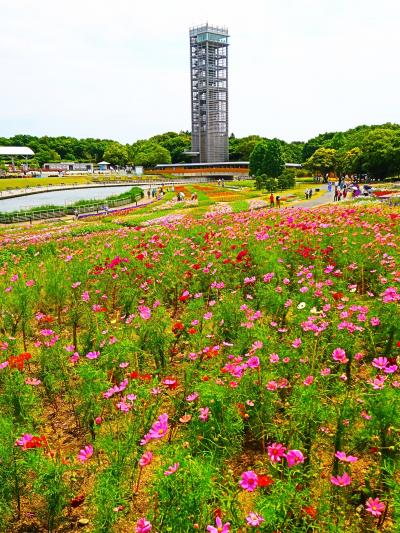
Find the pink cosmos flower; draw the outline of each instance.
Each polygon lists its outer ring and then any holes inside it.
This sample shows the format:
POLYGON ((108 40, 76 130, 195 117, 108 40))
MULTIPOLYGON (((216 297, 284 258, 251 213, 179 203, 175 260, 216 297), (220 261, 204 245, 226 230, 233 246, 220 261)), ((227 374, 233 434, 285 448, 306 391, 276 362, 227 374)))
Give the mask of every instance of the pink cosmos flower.
POLYGON ((241 479, 238 484, 244 489, 249 492, 253 491, 257 488, 258 484, 258 479, 257 474, 253 471, 248 471, 242 472, 241 479))
POLYGON ((0 364, 0 370, 4 369, 5 368, 9 365, 9 362, 8 361, 4 361, 4 362, 0 364))
POLYGON ((267 449, 269 457, 272 463, 280 462, 283 456, 284 457, 285 456, 286 448, 282 444, 278 443, 274 443, 267 447, 267 449))
POLYGON ((366 503, 366 511, 370 513, 371 513, 372 516, 376 517, 380 516, 385 509, 385 503, 380 501, 379 498, 368 498, 367 502, 366 503))
POLYGON ((336 361, 344 364, 348 362, 348 359, 345 352, 342 348, 336 348, 332 353, 332 358, 336 361))
POLYGON ((391 303, 400 300, 400 294, 397 293, 397 289, 394 287, 389 287, 384 291, 383 296, 383 302, 386 303, 391 303))
POLYGON ((277 390, 278 386, 278 383, 276 381, 272 380, 267 383, 266 388, 271 391, 273 391, 277 390))
POLYGON ((342 486, 347 486, 351 484, 351 479, 349 475, 345 472, 342 476, 331 476, 331 480, 330 478, 331 483, 337 486, 344 487, 342 486))
POLYGON ((380 370, 384 370, 388 364, 389 362, 387 358, 385 357, 379 357, 373 359, 372 364, 374 367, 380 370))
POLYGON ((306 386, 310 386, 314 381, 314 377, 312 375, 308 375, 310 376, 307 376, 303 382, 304 385, 306 386))
POLYGON ((186 401, 191 402, 195 401, 199 396, 200 395, 196 392, 194 392, 192 393, 186 397, 186 401))
POLYGON ((25 381, 26 384, 34 386, 37 386, 41 384, 41 380, 40 380, 36 378, 27 378, 25 381))
POLYGON ((265 521, 265 518, 261 515, 254 512, 250 512, 248 516, 246 518, 247 524, 254 527, 258 526, 263 522, 265 521))
POLYGON ((302 342, 300 338, 297 338, 293 341, 292 346, 292 347, 297 348, 301 346, 302 342))
POLYGON ((249 368, 258 368, 260 365, 260 361, 258 357, 256 356, 252 356, 247 360, 247 364, 249 368))
POLYGON ((43 336, 52 336, 55 332, 53 330, 49 329, 44 329, 40 331, 40 334, 43 336))
POLYGON ((380 324, 380 319, 377 317, 371 317, 370 322, 371 326, 379 326, 380 324))
POLYGON ((85 302, 88 302, 90 298, 89 294, 86 290, 85 292, 83 292, 81 296, 81 300, 85 302))
POLYGON ((82 449, 81 449, 77 457, 77 460, 81 462, 82 464, 86 462, 93 454, 93 446, 91 445, 89 445, 82 449))
POLYGON ((339 459, 340 461, 352 463, 358 461, 358 458, 354 456, 349 455, 348 457, 345 453, 345 452, 338 451, 335 453, 335 457, 339 459))
POLYGON ((278 354, 274 353, 271 353, 269 359, 270 363, 278 363, 280 359, 278 354))
POLYGON ((150 308, 142 305, 141 304, 138 308, 140 316, 143 320, 149 320, 151 316, 151 312, 150 308))
POLYGON ((157 421, 153 424, 150 430, 144 437, 139 444, 143 445, 147 444, 150 440, 155 439, 163 438, 167 434, 168 430, 168 414, 164 413, 158 417, 157 421))
POLYGON ((149 533, 152 529, 152 524, 145 518, 140 518, 137 522, 136 524, 135 533, 149 533))
POLYGON ((31 434, 23 434, 20 438, 16 440, 15 445, 18 446, 22 447, 22 449, 26 450, 27 448, 27 444, 33 439, 33 435, 31 434))
POLYGON ((178 469, 180 465, 179 463, 175 463, 174 465, 168 467, 168 468, 165 472, 164 470, 164 475, 167 476, 174 474, 178 469))
POLYGON ((209 409, 208 407, 202 408, 202 407, 199 409, 200 411, 199 419, 202 421, 207 421, 209 417, 209 409))
POLYGON ((369 380, 369 382, 372 386, 374 390, 380 390, 384 388, 385 386, 385 384, 386 376, 378 376, 373 380, 369 380))
POLYGON ((216 519, 216 527, 209 525, 207 527, 207 531, 210 533, 229 533, 230 529, 230 523, 228 522, 224 524, 222 524, 222 522, 221 518, 217 516, 216 519))
POLYGON ((99 357, 100 353, 101 352, 95 351, 91 351, 86 354, 86 358, 91 359, 97 359, 99 357))
POLYGON ((286 458, 288 465, 289 469, 290 468, 299 464, 303 463, 305 458, 301 451, 297 450, 293 449, 295 450, 289 450, 286 454, 286 458))

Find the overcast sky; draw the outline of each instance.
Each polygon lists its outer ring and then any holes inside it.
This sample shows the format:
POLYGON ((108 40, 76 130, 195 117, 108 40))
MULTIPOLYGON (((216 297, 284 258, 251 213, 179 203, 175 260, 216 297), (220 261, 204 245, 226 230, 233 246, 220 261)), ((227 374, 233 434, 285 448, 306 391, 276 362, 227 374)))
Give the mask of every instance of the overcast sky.
POLYGON ((288 140, 305 140, 321 132, 342 130, 358 125, 400 121, 400 0, 204 0, 197 2, 181 0, 0 0, 0 137, 20 133, 109 138, 130 143, 166 131, 190 130, 189 27, 204 23, 228 26, 230 34, 229 62, 230 130, 237 136, 256 134, 288 140))

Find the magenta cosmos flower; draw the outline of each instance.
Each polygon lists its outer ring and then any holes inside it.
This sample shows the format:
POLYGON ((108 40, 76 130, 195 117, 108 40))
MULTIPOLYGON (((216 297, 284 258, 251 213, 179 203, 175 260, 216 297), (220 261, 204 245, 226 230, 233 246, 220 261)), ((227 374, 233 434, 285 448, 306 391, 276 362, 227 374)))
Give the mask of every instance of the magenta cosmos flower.
POLYGON ((302 464, 304 461, 304 456, 301 451, 297 450, 289 450, 286 454, 286 461, 287 459, 288 467, 290 468, 299 464, 302 464))
POLYGON ((349 475, 345 472, 342 476, 335 476, 337 477, 332 476, 330 480, 333 485, 339 486, 341 487, 350 485, 351 481, 351 479, 349 475))
POLYGON ((81 449, 76 459, 82 463, 85 463, 93 454, 93 446, 91 445, 89 445, 82 449, 81 449))
POLYGON ((372 514, 372 516, 379 517, 385 509, 385 504, 378 499, 380 498, 369 498, 366 503, 366 511, 372 514))
POLYGON ((348 457, 345 452, 338 451, 335 453, 335 457, 339 459, 340 461, 352 463, 358 461, 358 458, 354 456, 349 455, 348 457))
POLYGON ((274 443, 269 446, 268 447, 268 455, 270 459, 273 463, 280 462, 283 456, 284 457, 285 456, 286 448, 282 444, 278 443, 274 443))
POLYGON ((239 485, 244 489, 249 492, 253 491, 257 488, 258 484, 258 478, 257 474, 253 471, 244 471, 241 476, 241 480, 239 481, 239 485))
POLYGON ((142 445, 147 444, 150 440, 155 439, 163 438, 167 434, 168 430, 168 414, 164 413, 158 417, 157 421, 153 424, 150 430, 144 437, 140 443, 142 445))
POLYGON ((345 352, 342 348, 337 348, 332 352, 332 356, 335 361, 342 363, 347 363, 348 361, 348 359, 345 352))
POLYGON ((230 523, 228 522, 222 525, 222 521, 220 517, 216 517, 216 527, 209 525, 207 527, 207 531, 210 533, 229 533, 230 529, 230 523))
POLYGON ((145 518, 140 518, 137 522, 136 524, 135 533, 149 533, 152 529, 152 524, 145 518))

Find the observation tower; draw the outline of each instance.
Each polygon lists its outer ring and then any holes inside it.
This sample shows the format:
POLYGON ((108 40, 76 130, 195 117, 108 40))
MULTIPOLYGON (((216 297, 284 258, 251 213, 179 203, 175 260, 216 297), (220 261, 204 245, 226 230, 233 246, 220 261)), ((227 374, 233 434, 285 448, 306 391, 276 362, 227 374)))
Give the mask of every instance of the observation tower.
POLYGON ((192 149, 193 161, 202 163, 225 162, 229 160, 228 140, 228 29, 224 27, 212 26, 208 24, 190 28, 191 98, 192 130, 192 149))

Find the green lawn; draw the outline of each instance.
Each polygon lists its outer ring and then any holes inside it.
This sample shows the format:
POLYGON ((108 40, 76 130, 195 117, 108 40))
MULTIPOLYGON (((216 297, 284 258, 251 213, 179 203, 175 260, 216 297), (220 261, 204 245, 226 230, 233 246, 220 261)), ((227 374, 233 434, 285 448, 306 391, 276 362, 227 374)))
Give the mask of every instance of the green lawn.
POLYGON ((51 185, 73 184, 77 183, 80 184, 90 183, 93 181, 88 177, 78 176, 65 177, 43 178, 8 178, 0 179, 0 191, 8 189, 24 189, 28 187, 46 186, 51 185))

